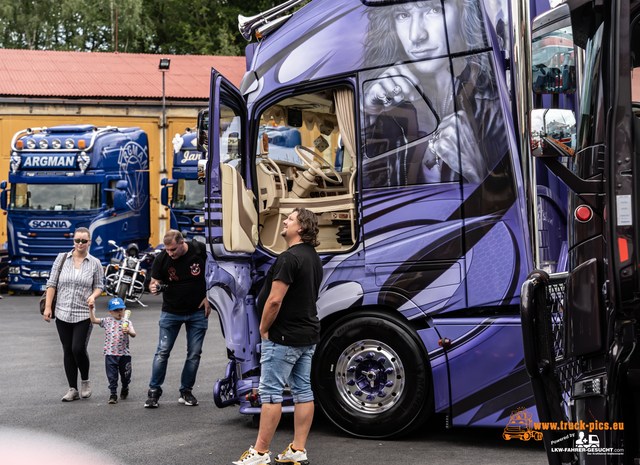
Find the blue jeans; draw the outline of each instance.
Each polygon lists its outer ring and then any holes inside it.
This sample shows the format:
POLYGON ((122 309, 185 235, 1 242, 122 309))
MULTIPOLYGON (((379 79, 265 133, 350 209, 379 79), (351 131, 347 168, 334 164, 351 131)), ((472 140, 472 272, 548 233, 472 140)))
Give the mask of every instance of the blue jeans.
POLYGON ((111 393, 114 394, 117 392, 118 382, 118 376, 119 374, 122 384, 122 388, 126 387, 130 384, 132 372, 131 355, 125 355, 120 356, 110 355, 105 355, 105 365, 108 381, 109 379, 109 388, 111 393))
POLYGON ((283 399, 282 393, 288 381, 294 403, 302 403, 314 401, 310 378, 312 357, 315 351, 316 345, 298 347, 281 345, 268 340, 262 339, 261 358, 261 374, 259 388, 259 392, 262 403, 282 403, 283 399))
POLYGON ((167 364, 173 346, 183 323, 186 327, 187 339, 187 355, 181 377, 181 386, 179 390, 190 389, 194 386, 201 355, 203 342, 208 326, 208 320, 205 316, 205 310, 199 310, 195 313, 190 315, 176 315, 162 311, 159 323, 160 330, 158 347, 153 362, 151 379, 149 385, 150 389, 158 389, 160 396, 162 392, 161 386, 165 379, 167 364))

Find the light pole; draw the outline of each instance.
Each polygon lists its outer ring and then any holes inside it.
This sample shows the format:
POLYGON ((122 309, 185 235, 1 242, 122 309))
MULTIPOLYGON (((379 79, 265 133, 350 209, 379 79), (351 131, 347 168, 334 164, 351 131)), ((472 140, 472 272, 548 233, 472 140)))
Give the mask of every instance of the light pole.
POLYGON ((159 69, 162 73, 162 118, 163 140, 163 149, 161 158, 161 162, 162 172, 165 173, 166 171, 166 130, 167 126, 166 121, 165 93, 165 72, 169 70, 170 64, 170 59, 165 58, 161 58, 159 64, 159 69))

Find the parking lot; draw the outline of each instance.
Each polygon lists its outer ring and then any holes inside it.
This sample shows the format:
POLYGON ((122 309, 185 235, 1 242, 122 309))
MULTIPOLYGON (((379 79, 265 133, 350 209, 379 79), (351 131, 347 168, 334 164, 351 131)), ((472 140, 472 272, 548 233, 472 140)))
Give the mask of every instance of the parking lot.
MULTIPOLYGON (((236 406, 218 410, 213 401, 212 391, 215 381, 222 376, 227 362, 225 346, 216 313, 212 314, 194 394, 199 400, 199 406, 187 407, 177 402, 180 374, 184 359, 186 339, 182 333, 173 349, 159 409, 143 409, 158 335, 157 323, 160 313, 161 297, 144 294, 142 301, 150 305, 146 309, 132 303, 132 321, 139 336, 131 340, 133 371, 130 398, 115 405, 107 404, 109 394, 102 353, 104 330, 94 325, 89 347, 93 393, 91 398, 68 403, 59 401, 68 389, 62 366, 62 350, 54 324, 45 323, 38 311, 38 296, 4 294, 0 307, 0 449, 3 453, 2 464, 90 464, 113 465, 154 464, 228 464, 239 457, 255 440, 257 432, 250 417, 238 414, 236 406)), ((547 464, 542 442, 504 441, 501 429, 456 428, 445 430, 443 418, 437 416, 418 431, 397 440, 362 440, 348 436, 323 417, 318 408, 307 446, 310 462, 314 465, 351 464, 519 464, 547 464)), ((272 454, 280 453, 293 438, 293 419, 285 415, 272 443, 272 454)), ((97 317, 108 317, 106 296, 97 300, 97 317)))

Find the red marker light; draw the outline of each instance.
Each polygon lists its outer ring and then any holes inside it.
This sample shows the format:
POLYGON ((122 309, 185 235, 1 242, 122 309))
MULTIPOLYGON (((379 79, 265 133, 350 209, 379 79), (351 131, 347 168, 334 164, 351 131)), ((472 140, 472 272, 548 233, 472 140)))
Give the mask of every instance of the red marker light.
POLYGON ((585 222, 589 221, 592 217, 593 216, 593 212, 590 207, 583 205, 578 207, 577 207, 574 213, 576 219, 581 222, 585 222))
POLYGON ((627 240, 623 238, 618 238, 618 243, 620 260, 621 264, 629 259, 629 253, 627 240))

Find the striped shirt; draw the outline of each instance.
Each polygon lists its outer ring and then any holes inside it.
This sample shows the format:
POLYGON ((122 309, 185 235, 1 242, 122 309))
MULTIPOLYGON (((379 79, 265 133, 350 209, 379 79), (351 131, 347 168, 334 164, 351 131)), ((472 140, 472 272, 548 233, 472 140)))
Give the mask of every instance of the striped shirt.
POLYGON ((59 254, 54 263, 46 286, 56 288, 57 298, 55 313, 55 317, 67 323, 76 323, 90 318, 87 300, 95 289, 103 290, 103 280, 104 276, 102 264, 99 260, 88 253, 82 262, 79 275, 75 277, 75 268, 71 250, 70 251, 60 273, 57 288, 55 281, 64 254, 59 254))

